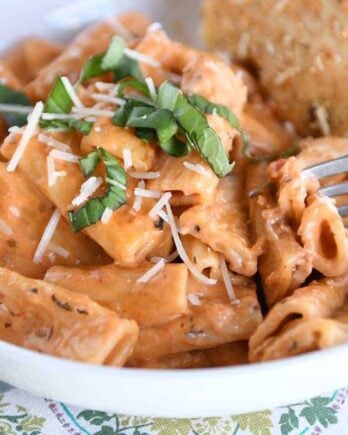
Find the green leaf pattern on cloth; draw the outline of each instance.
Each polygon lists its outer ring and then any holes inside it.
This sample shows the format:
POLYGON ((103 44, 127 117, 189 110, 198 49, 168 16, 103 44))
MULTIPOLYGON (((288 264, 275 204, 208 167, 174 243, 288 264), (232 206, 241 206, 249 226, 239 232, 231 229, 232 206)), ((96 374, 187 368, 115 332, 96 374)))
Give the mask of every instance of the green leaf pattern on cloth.
POLYGON ((0 435, 63 435, 67 434, 78 435, 305 435, 343 435, 347 433, 348 423, 348 388, 337 391, 331 396, 325 395, 302 402, 274 409, 217 418, 183 419, 165 419, 131 416, 88 409, 82 409, 34 396, 19 390, 4 387, 0 384, 0 414, 0 435))

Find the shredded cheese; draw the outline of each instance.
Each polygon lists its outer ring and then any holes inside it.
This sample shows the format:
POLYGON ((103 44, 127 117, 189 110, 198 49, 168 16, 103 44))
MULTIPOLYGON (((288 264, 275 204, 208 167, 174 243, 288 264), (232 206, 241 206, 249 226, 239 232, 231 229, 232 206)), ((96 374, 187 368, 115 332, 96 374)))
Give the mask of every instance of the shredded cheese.
POLYGON ((164 222, 169 223, 169 219, 167 213, 162 210, 158 213, 158 215, 164 222))
POLYGON ((187 298, 190 303, 191 304, 195 306, 197 306, 201 305, 201 302, 199 298, 196 294, 190 293, 188 295, 187 293, 187 298))
POLYGON ((223 255, 219 254, 219 262, 221 274, 231 303, 239 303, 239 300, 237 299, 235 294, 233 288, 231 280, 226 263, 225 259, 223 255))
POLYGON ((147 55, 143 53, 138 52, 138 51, 127 48, 125 48, 124 51, 124 55, 125 55, 129 58, 156 68, 157 68, 161 67, 161 63, 158 61, 147 55))
MULTIPOLYGON (((139 212, 141 208, 143 199, 141 196, 135 196, 135 197, 132 209, 133 208, 136 212, 139 212)), ((137 187, 141 189, 143 189, 145 188, 145 184, 144 180, 140 180, 138 183, 137 187)))
POLYGON ((83 108, 84 106, 80 100, 69 80, 67 77, 63 76, 64 77, 61 77, 62 82, 71 100, 75 106, 79 108, 83 108))
POLYGON ((56 176, 55 165, 53 157, 49 155, 48 157, 47 155, 47 168, 48 182, 48 186, 52 187, 55 184, 56 180, 56 176))
POLYGON ((129 173, 129 174, 132 178, 141 179, 155 179, 160 177, 160 173, 158 172, 131 172, 133 173, 129 173))
POLYGON ((42 119, 45 120, 66 119, 70 119, 68 118, 75 117, 71 114, 68 114, 50 113, 43 113, 42 115, 42 119))
POLYGON ((68 258, 70 254, 69 251, 62 247, 51 242, 48 245, 48 249, 52 252, 64 258, 68 258))
POLYGON ((139 187, 135 188, 134 193, 137 196, 141 196, 145 198, 152 198, 156 199, 160 198, 161 194, 161 192, 159 191, 148 189, 137 188, 139 187))
POLYGON ((44 231, 40 241, 34 254, 34 255, 33 259, 34 263, 39 263, 42 259, 45 252, 59 223, 61 216, 59 209, 56 209, 53 213, 44 231))
POLYGON ((145 81, 149 91, 150 96, 153 101, 156 101, 157 97, 157 93, 155 85, 153 80, 151 77, 147 77, 146 79, 145 77, 145 81))
POLYGON ((103 178, 101 177, 97 177, 93 176, 89 178, 81 185, 80 189, 80 193, 72 200, 72 205, 74 206, 78 206, 82 204, 86 201, 87 201, 89 197, 93 195, 97 189, 101 186, 103 182, 103 178))
POLYGON ((81 109, 73 106, 72 110, 73 114, 74 114, 79 118, 86 118, 90 116, 103 117, 107 117, 111 118, 114 116, 114 112, 110 110, 106 110, 94 108, 83 108, 81 109))
POLYGON ((194 276, 200 281, 208 285, 214 285, 217 281, 213 279, 207 277, 196 269, 196 268, 189 258, 184 248, 180 238, 173 214, 170 204, 167 201, 166 207, 169 220, 170 230, 171 228, 172 235, 178 254, 186 265, 192 274, 194 276))
POLYGON ((71 152, 72 150, 70 146, 44 134, 40 133, 38 136, 38 140, 42 143, 43 143, 53 148, 57 149, 61 151, 67 152, 71 152))
POLYGON ((250 37, 249 33, 245 32, 241 35, 238 46, 238 55, 243 58, 247 56, 250 39, 250 37))
POLYGON ((149 281, 155 276, 164 268, 165 264, 165 260, 162 258, 152 267, 143 275, 139 278, 138 278, 136 282, 139 283, 145 283, 149 281))
POLYGON ((25 114, 29 114, 32 112, 33 108, 29 106, 18 105, 14 104, 0 104, 0 111, 9 112, 20 113, 25 114))
POLYGON ((123 153, 124 169, 126 170, 133 166, 131 150, 128 148, 124 148, 122 155, 123 153))
POLYGON ((124 99, 115 97, 114 96, 97 93, 89 93, 90 96, 96 101, 108 102, 116 105, 121 106, 125 104, 126 102, 124 99))
POLYGON ((112 83, 102 82, 99 81, 95 83, 97 90, 102 91, 106 91, 108 92, 116 88, 116 85, 112 83))
POLYGON ((160 31, 162 30, 162 24, 158 22, 154 22, 148 26, 147 31, 147 32, 151 32, 160 31))
POLYGON ((331 130, 330 125, 328 121, 328 114, 326 108, 322 105, 317 105, 315 108, 315 114, 317 118, 321 131, 323 135, 328 136, 331 134, 331 130))
POLYGON ((163 194, 158 201, 149 212, 148 215, 153 219, 155 218, 162 209, 168 202, 172 196, 171 192, 167 192, 163 194))
POLYGON ((79 161, 81 157, 77 155, 70 153, 69 153, 55 149, 48 154, 53 158, 59 160, 65 161, 71 163, 79 163, 79 161))
POLYGON ((190 170, 204 176, 208 178, 213 178, 211 173, 210 173, 208 169, 204 168, 201 164, 193 164, 189 162, 185 161, 183 162, 183 166, 189 170, 190 170))
POLYGON ((294 76, 300 72, 301 71, 301 67, 297 65, 296 66, 289 68, 276 76, 274 80, 274 83, 277 85, 281 85, 287 81, 290 78, 294 76))
POLYGON ((101 222, 104 224, 107 224, 110 220, 112 216, 113 212, 113 210, 111 208, 107 207, 106 208, 103 213, 101 218, 101 222))
POLYGON ((35 106, 32 113, 28 117, 28 123, 19 142, 19 143, 7 166, 7 172, 13 172, 16 168, 25 151, 26 148, 31 138, 36 131, 44 106, 42 102, 38 102, 35 106))
POLYGON ((11 236, 13 234, 13 230, 1 219, 0 220, 0 232, 7 236, 11 236))

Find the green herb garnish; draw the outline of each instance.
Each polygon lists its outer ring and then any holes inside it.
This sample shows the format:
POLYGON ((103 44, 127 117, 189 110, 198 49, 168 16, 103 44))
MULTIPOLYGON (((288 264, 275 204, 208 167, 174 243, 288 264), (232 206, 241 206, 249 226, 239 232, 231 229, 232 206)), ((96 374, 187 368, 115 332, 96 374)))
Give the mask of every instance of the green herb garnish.
POLYGON ((202 112, 188 100, 181 90, 168 82, 164 82, 159 88, 157 102, 161 108, 171 110, 179 126, 184 132, 190 144, 202 157, 210 166, 216 175, 221 178, 228 174, 232 169, 234 165, 229 163, 228 157, 219 137, 214 130, 210 127, 206 118, 202 112))
POLYGON ((141 81, 143 78, 139 67, 136 61, 130 59, 124 55, 124 50, 126 46, 124 39, 119 36, 114 36, 106 52, 90 57, 86 62, 83 67, 79 81, 80 84, 87 80, 102 75, 106 73, 113 72, 116 80, 131 76, 141 81))
POLYGON ((127 180, 125 171, 114 156, 103 148, 98 149, 81 158, 79 163, 83 175, 87 177, 93 174, 98 164, 103 161, 105 168, 107 183, 107 189, 104 195, 90 199, 82 207, 75 211, 69 211, 68 215, 73 231, 77 232, 100 221, 105 210, 108 208, 114 211, 126 203, 126 190, 127 180))
MULTIPOLYGON (((4 85, 0 83, 0 104, 8 104, 22 106, 30 107, 32 105, 29 99, 23 92, 15 90, 4 85)), ((20 127, 27 124, 27 118, 28 114, 11 111, 7 111, 4 109, 0 110, 5 120, 8 127, 16 126, 20 127)))
POLYGON ((65 114, 68 116, 64 119, 42 120, 40 122, 40 127, 46 129, 57 129, 65 131, 68 130, 77 130, 84 134, 88 134, 93 126, 93 123, 88 121, 75 119, 69 115, 73 106, 73 102, 63 83, 62 78, 58 76, 52 89, 46 101, 44 109, 45 113, 61 114, 65 114))

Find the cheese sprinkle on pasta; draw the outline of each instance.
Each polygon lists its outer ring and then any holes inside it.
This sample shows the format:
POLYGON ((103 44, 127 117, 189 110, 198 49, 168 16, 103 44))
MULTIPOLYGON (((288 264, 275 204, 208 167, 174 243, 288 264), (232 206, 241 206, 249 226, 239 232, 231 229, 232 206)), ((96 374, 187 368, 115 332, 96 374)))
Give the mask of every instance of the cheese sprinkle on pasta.
POLYGON ((41 116, 44 108, 44 104, 42 102, 38 102, 35 106, 32 112, 28 117, 28 123, 21 138, 17 147, 14 153, 7 166, 7 172, 13 172, 16 168, 25 151, 26 148, 31 138, 35 133, 41 116))
POLYGON ((33 259, 34 263, 39 263, 42 259, 45 252, 59 223, 61 216, 59 209, 56 209, 53 213, 44 231, 41 239, 34 254, 33 259))

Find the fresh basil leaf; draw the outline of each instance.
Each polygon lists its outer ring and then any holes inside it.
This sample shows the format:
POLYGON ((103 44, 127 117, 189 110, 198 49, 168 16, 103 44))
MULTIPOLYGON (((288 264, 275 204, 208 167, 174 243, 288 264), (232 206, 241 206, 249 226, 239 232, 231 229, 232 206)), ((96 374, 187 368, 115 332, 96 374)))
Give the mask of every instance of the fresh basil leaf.
POLYGON ((107 183, 107 189, 104 195, 92 199, 88 201, 76 211, 69 211, 68 215, 73 231, 77 232, 100 221, 106 208, 109 208, 114 211, 126 203, 126 191, 127 179, 125 171, 114 156, 103 148, 98 148, 97 150, 90 153, 80 159, 80 167, 82 172, 85 176, 89 176, 93 174, 98 164, 102 161, 104 162, 106 177, 112 181, 108 182, 107 183), (116 185, 111 182, 113 181, 119 185, 116 185), (120 185, 124 187, 122 189, 120 185))
POLYGON ((283 151, 279 153, 277 158, 288 158, 295 155, 299 152, 300 148, 299 142, 295 141, 290 147, 283 151))
POLYGON ((79 83, 82 83, 87 80, 104 74, 109 72, 113 72, 117 67, 123 57, 123 52, 125 47, 125 43, 123 39, 119 36, 114 36, 112 39, 106 52, 100 53, 91 57, 86 61, 84 65, 80 76, 79 83))
POLYGON ((220 116, 227 120, 232 126, 238 130, 240 129, 240 124, 238 119, 234 113, 226 106, 220 104, 216 104, 211 102, 202 96, 197 94, 194 94, 188 97, 191 104, 192 104, 204 113, 208 113, 211 114, 215 113, 220 116))
POLYGON ((122 79, 126 77, 133 77, 142 82, 143 78, 143 77, 142 73, 138 64, 135 60, 129 58, 124 55, 123 56, 114 71, 115 80, 117 81, 122 79))
POLYGON ((231 126, 237 130, 240 134, 243 142, 243 146, 244 154, 247 155, 248 149, 250 142, 249 138, 246 132, 242 130, 238 119, 234 113, 226 106, 220 104, 216 104, 211 102, 202 96, 195 94, 188 97, 188 98, 191 103, 192 104, 204 113, 214 114, 215 113, 223 118, 229 122, 231 126))
POLYGON ((119 36, 114 36, 112 39, 110 44, 101 61, 101 67, 104 72, 112 71, 115 70, 124 56, 123 52, 126 46, 125 42, 123 38, 119 36))
POLYGON ((132 76, 140 81, 144 80, 137 62, 129 58, 124 55, 124 50, 126 46, 124 39, 119 36, 114 36, 112 39, 107 51, 93 56, 88 59, 84 65, 80 76, 79 83, 83 83, 85 81, 92 78, 97 77, 109 72, 113 72, 115 76, 116 81, 126 77, 132 76))
POLYGON ((125 91, 129 89, 131 90, 135 90, 139 92, 147 97, 151 97, 150 96, 148 88, 144 82, 134 78, 129 78, 131 79, 125 80, 117 84, 117 95, 122 98, 126 96, 125 91))
POLYGON ((202 157, 210 166, 216 175, 221 178, 228 174, 233 169, 233 164, 230 164, 226 153, 219 137, 214 130, 210 127, 206 118, 200 110, 189 102, 187 98, 180 89, 168 82, 164 82, 159 89, 157 102, 160 107, 165 109, 172 110, 174 116, 178 124, 184 131, 190 144, 202 157))
POLYGON ((71 110, 73 105, 73 101, 71 99, 69 94, 66 89, 61 77, 58 76, 51 91, 48 96, 45 105, 44 112, 49 113, 68 114, 71 110))
POLYGON ((154 130, 147 128, 135 128, 135 130, 136 136, 143 140, 147 142, 150 142, 155 139, 156 135, 156 133, 154 130))
POLYGON ((189 150, 187 144, 174 137, 178 131, 178 126, 172 112, 166 109, 155 110, 149 107, 135 107, 130 114, 126 125, 131 127, 142 128, 150 128, 156 131, 158 138, 160 147, 167 153, 174 156, 180 156, 187 155, 189 150))
POLYGON ((113 124, 120 127, 125 127, 131 112, 132 112, 133 108, 138 107, 144 107, 142 103, 133 100, 129 100, 129 101, 117 109, 112 119, 113 124))
POLYGON ((105 55, 105 53, 100 53, 102 54, 95 55, 89 58, 88 58, 83 67, 81 73, 78 83, 82 83, 87 80, 91 78, 97 77, 103 75, 105 72, 102 67, 102 61, 105 55))
POLYGON ((40 120, 40 127, 44 129, 56 129, 62 131, 68 131, 73 130, 78 131, 85 135, 89 134, 93 126, 93 123, 88 121, 75 119, 76 118, 69 118, 62 120, 63 119, 49 120, 40 120))
MULTIPOLYGON (((28 98, 23 92, 12 89, 0 83, 0 104, 9 104, 23 106, 33 106, 28 98)), ((1 112, 5 120, 8 127, 15 126, 21 127, 27 123, 27 114, 23 113, 13 112, 9 112, 2 110, 1 112)))

